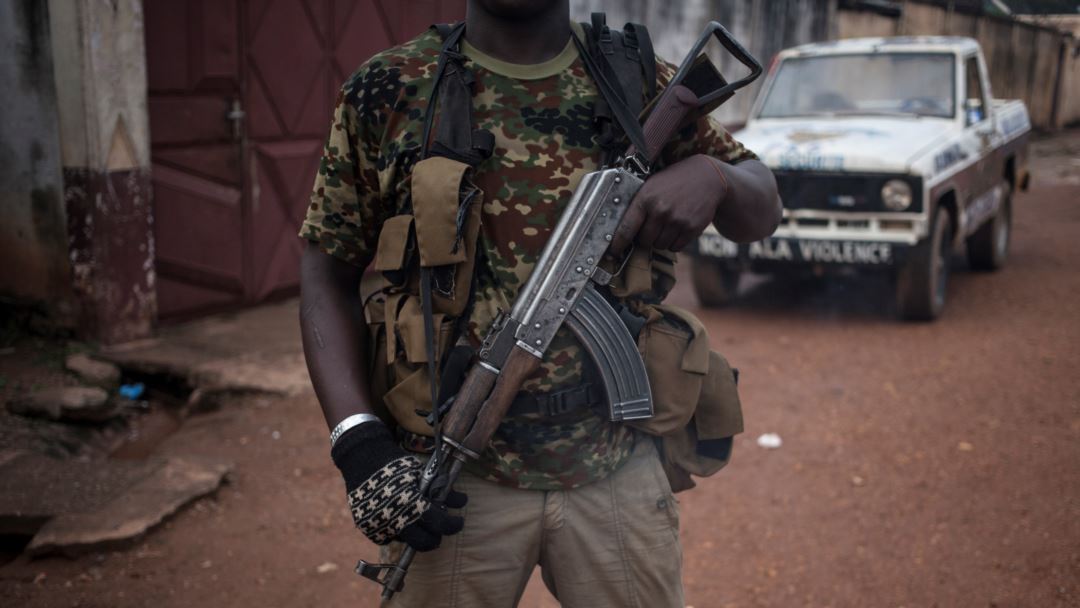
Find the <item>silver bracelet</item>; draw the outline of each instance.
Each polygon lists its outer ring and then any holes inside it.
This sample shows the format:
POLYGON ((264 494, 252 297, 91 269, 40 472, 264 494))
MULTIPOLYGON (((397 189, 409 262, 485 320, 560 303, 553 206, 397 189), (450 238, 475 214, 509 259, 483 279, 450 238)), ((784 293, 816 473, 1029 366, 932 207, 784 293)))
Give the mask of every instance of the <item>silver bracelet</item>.
POLYGON ((373 414, 365 413, 349 415, 334 427, 330 434, 331 447, 333 447, 342 434, 354 427, 369 422, 378 422, 379 418, 373 414))

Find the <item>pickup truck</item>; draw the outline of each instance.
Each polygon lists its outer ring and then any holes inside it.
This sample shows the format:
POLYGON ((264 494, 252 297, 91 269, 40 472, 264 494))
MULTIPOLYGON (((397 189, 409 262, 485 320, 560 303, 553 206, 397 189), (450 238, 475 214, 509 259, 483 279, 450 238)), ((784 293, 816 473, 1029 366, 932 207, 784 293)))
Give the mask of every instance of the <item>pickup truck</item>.
POLYGON ((895 277, 896 311, 904 319, 929 320, 939 317, 945 305, 951 253, 963 244, 970 267, 979 270, 1001 269, 1008 254, 1013 192, 1027 186, 1027 143, 1031 124, 1023 101, 993 99, 983 54, 975 39, 955 37, 898 37, 842 40, 801 46, 778 53, 744 128, 733 134, 774 170, 784 207, 783 221, 772 237, 747 245, 735 245, 710 228, 691 250, 694 289, 705 306, 722 305, 734 296, 741 271, 765 272, 810 271, 819 274, 838 268, 888 271, 895 277))

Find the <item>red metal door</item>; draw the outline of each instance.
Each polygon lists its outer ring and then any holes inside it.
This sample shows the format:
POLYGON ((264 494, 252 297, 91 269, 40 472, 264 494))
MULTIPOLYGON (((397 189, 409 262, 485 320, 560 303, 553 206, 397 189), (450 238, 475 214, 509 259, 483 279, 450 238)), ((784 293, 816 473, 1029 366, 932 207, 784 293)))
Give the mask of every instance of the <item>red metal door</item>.
POLYGON ((301 244, 296 234, 305 209, 338 87, 361 62, 376 52, 410 38, 434 21, 453 21, 464 17, 464 0, 145 0, 155 199, 158 241, 159 307, 164 317, 257 302, 296 290, 301 244))
POLYGON ((220 308, 242 302, 244 293, 243 206, 240 125, 227 117, 232 105, 241 99, 239 8, 236 0, 145 0, 145 16, 149 114, 150 118, 158 307, 162 317, 211 308, 220 308))

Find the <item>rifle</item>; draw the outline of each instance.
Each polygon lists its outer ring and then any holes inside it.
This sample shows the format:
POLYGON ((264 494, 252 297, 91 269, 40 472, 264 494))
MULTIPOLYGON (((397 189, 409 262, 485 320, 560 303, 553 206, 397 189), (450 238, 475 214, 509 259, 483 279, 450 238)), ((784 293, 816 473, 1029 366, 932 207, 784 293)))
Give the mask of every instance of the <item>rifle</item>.
MULTIPOLYGON (((651 392, 643 361, 627 326, 594 285, 606 286, 613 276, 599 265, 631 200, 643 184, 663 147, 690 116, 710 111, 761 75, 761 66, 719 23, 710 21, 668 86, 652 105, 651 112, 625 155, 613 166, 587 174, 581 180, 510 313, 501 312, 486 333, 475 364, 470 369, 443 422, 437 418, 440 407, 436 404, 436 446, 421 475, 420 490, 436 504, 443 502, 467 459, 479 457, 526 379, 538 368, 544 353, 559 327, 566 323, 595 363, 609 403, 611 421, 643 419, 653 415, 651 392), (701 51, 713 35, 751 73, 729 85, 701 51)), ((407 546, 396 564, 373 564, 360 560, 355 572, 382 585, 384 601, 401 589, 415 550, 407 546)))

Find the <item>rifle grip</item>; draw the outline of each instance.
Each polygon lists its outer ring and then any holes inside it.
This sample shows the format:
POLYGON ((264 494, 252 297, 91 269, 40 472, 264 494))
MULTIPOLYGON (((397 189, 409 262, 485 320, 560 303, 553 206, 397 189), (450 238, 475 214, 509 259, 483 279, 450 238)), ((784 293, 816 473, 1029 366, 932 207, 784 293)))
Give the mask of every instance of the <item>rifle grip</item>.
MULTIPOLYGON (((699 99, 690 89, 680 84, 666 89, 657 102, 643 126, 643 134, 647 149, 643 153, 650 163, 655 161, 666 144, 681 127, 686 116, 698 107, 699 99)), ((631 155, 637 152, 632 145, 626 154, 631 155)))
POLYGON ((466 448, 476 453, 481 453, 490 440, 496 429, 503 419, 525 380, 539 368, 541 360, 515 344, 500 372, 493 388, 477 414, 472 428, 461 444, 466 448))
POLYGON ((444 422, 443 434, 452 440, 460 443, 469 431, 478 412, 494 385, 498 375, 482 365, 473 365, 470 369, 461 388, 457 394, 444 422))

